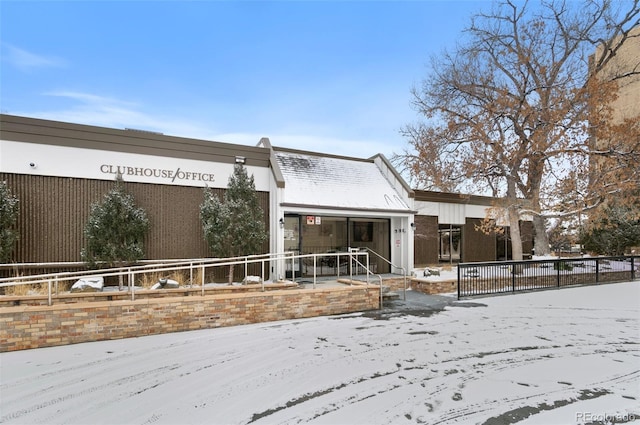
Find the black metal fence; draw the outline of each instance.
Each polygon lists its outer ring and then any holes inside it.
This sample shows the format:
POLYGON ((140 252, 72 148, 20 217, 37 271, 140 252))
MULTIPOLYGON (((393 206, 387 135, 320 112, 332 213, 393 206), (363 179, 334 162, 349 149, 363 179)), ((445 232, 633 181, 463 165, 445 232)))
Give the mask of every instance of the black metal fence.
POLYGON ((458 298, 492 294, 527 291, 581 285, 597 284, 601 283, 631 281, 638 277, 640 266, 640 256, 620 256, 616 257, 588 257, 517 261, 470 263, 459 263, 458 268, 458 298))

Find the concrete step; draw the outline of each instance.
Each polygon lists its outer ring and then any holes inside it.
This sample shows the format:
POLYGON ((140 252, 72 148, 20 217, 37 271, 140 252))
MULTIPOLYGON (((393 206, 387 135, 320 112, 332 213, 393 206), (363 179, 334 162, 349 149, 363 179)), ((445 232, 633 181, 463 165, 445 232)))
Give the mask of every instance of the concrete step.
POLYGON ((383 301, 394 300, 398 299, 400 298, 400 294, 396 292, 383 292, 383 301))

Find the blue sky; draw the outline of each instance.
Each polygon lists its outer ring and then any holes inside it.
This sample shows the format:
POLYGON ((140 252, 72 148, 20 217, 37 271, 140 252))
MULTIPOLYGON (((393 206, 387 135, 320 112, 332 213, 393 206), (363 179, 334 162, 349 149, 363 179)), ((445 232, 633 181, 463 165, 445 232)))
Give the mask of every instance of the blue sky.
POLYGON ((265 135, 277 146, 365 158, 380 152, 389 157, 407 146, 399 128, 420 119, 411 107, 410 89, 425 78, 430 55, 454 46, 473 13, 491 6, 487 1, 280 1, 55 1, 1 0, 0 5, 0 108, 3 113, 110 127, 144 129, 173 135, 252 145, 265 135))

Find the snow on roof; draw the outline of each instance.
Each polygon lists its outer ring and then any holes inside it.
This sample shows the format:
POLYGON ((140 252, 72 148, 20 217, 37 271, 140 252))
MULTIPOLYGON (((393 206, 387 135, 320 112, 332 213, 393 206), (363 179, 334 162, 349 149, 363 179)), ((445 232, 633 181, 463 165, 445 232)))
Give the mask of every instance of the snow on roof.
POLYGON ((285 181, 284 203, 293 203, 302 205, 332 207, 342 209, 399 210, 408 212, 410 208, 374 162, 370 161, 277 151, 275 155, 285 181))

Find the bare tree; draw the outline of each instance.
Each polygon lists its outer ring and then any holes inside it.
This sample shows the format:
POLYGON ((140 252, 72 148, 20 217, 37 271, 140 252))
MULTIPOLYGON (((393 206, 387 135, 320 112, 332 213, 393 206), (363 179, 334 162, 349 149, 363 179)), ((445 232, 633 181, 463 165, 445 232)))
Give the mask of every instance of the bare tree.
POLYGON ((424 122, 409 125, 402 130, 409 143, 408 149, 394 157, 394 161, 409 173, 418 185, 426 189, 488 193, 501 199, 499 206, 506 212, 511 231, 513 259, 522 259, 522 245, 518 223, 525 215, 533 218, 536 254, 550 253, 545 223, 548 218, 583 212, 601 202, 604 197, 638 182, 637 170, 639 130, 637 119, 611 121, 611 103, 616 97, 622 77, 640 74, 640 58, 633 58, 637 63, 618 73, 610 64, 622 46, 635 36, 629 32, 639 23, 638 1, 592 0, 581 2, 549 1, 533 4, 507 0, 494 4, 490 13, 479 13, 473 16, 461 42, 453 53, 445 51, 431 58, 431 71, 420 87, 412 90, 414 107, 426 118, 424 122), (592 158, 601 157, 600 173, 594 179, 592 158), (608 143, 597 147, 591 141, 595 137, 608 143), (569 196, 575 208, 567 210, 569 196))

